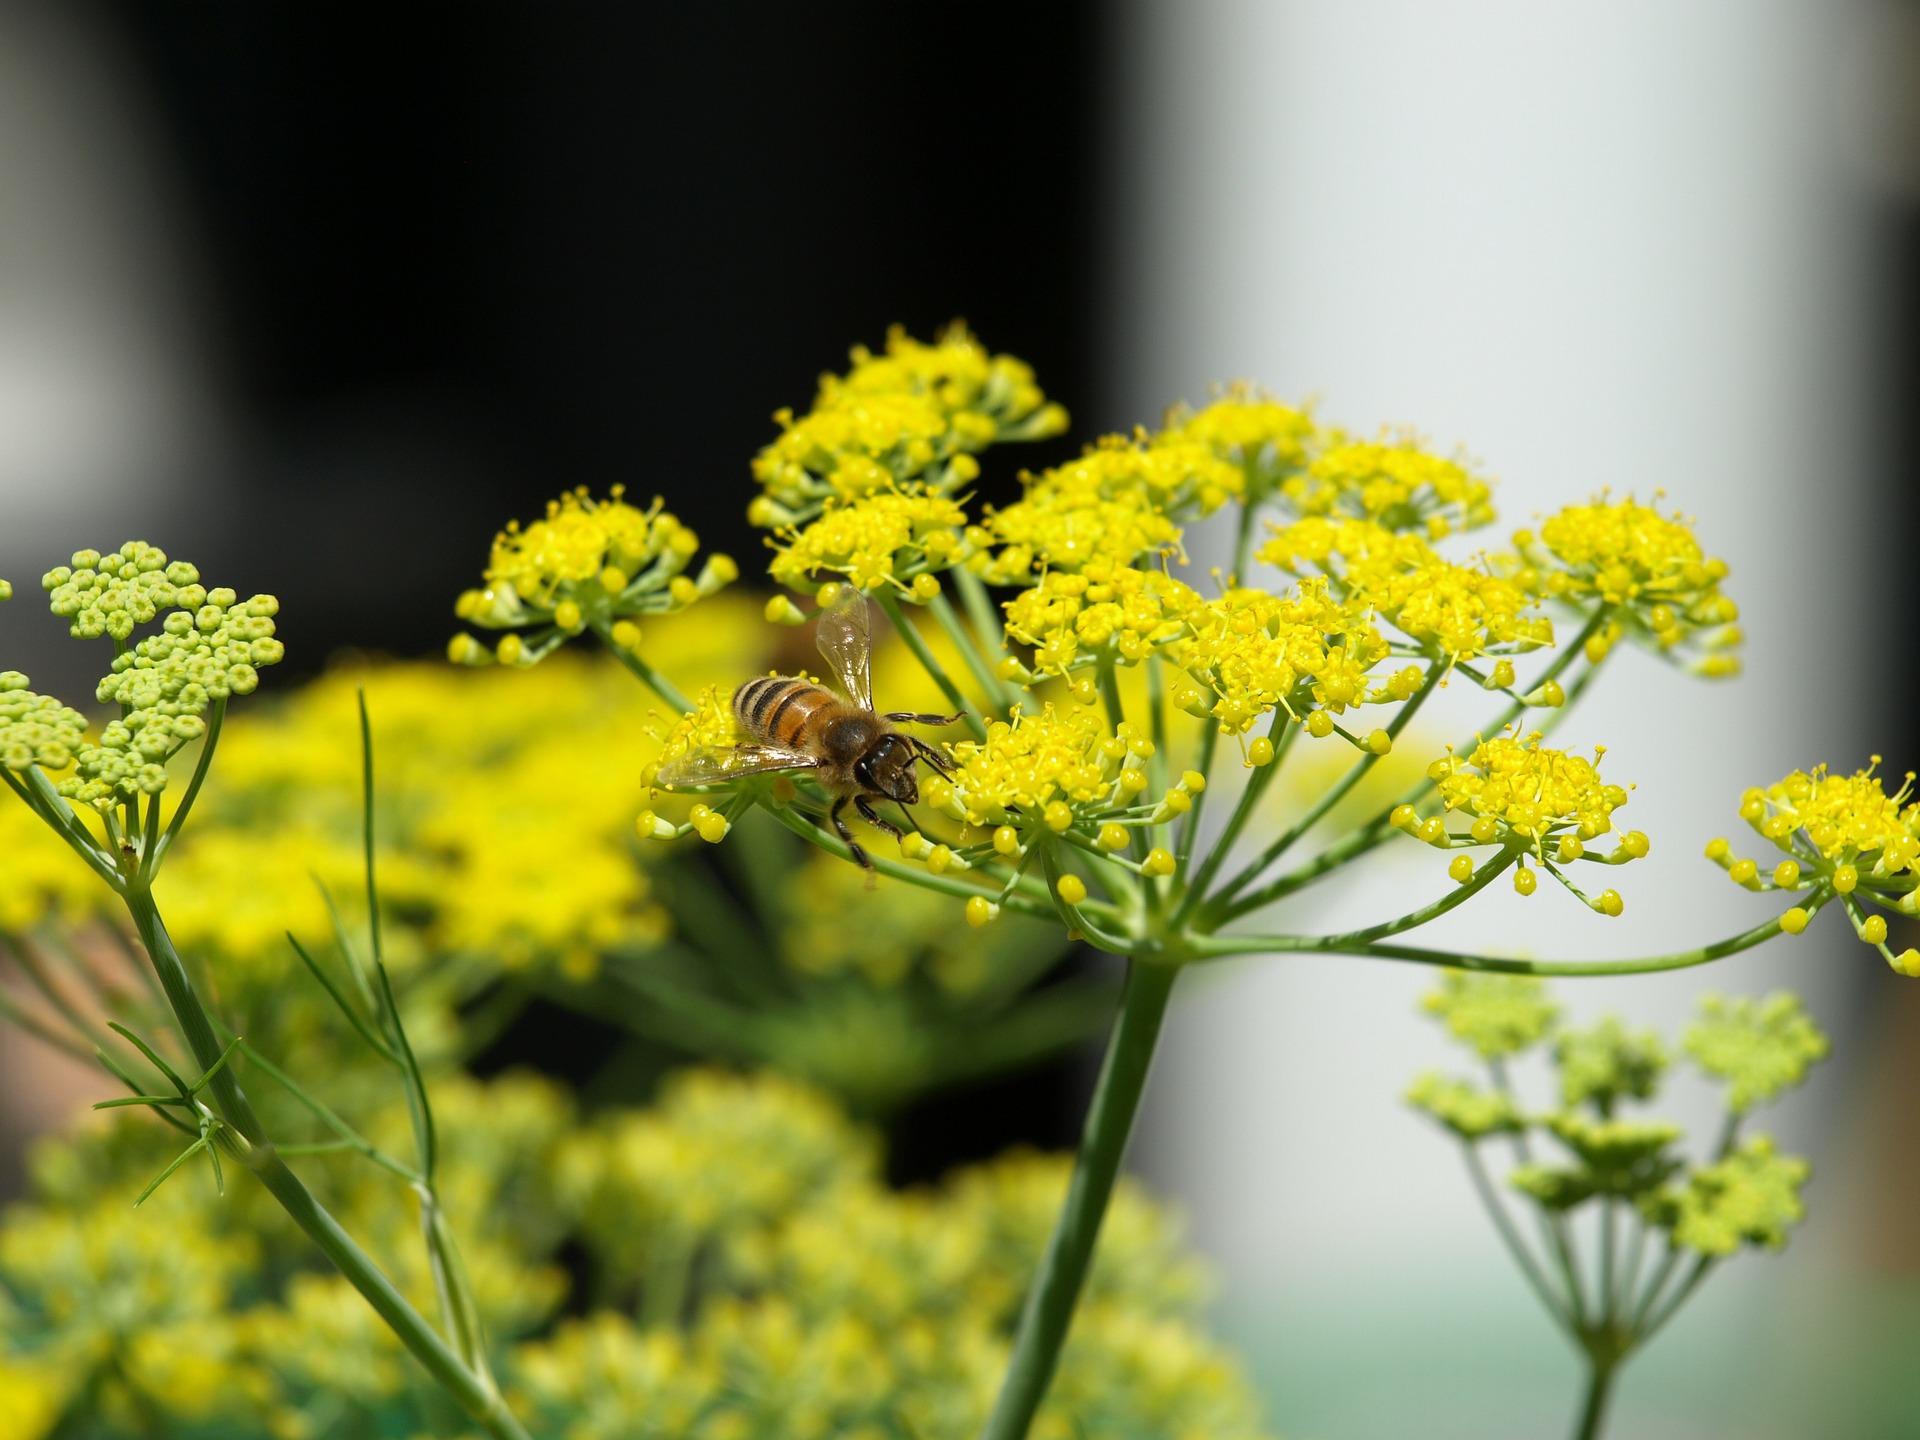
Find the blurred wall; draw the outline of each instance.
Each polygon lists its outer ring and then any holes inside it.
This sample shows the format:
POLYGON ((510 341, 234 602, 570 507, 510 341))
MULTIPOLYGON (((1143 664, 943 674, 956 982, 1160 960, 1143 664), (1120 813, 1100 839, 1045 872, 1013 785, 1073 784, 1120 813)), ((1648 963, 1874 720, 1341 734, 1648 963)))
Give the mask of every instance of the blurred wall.
MULTIPOLYGON (((1707 837, 1734 831, 1740 790, 1826 758, 1848 769, 1886 748, 1897 776, 1912 737, 1894 727, 1885 651, 1858 622, 1896 550, 1875 508, 1870 209, 1839 137, 1841 63, 1856 16, 1832 4, 1244 3, 1134 4, 1121 69, 1125 338, 1115 400, 1128 419, 1236 376, 1319 401, 1324 416, 1359 428, 1413 422, 1445 448, 1464 442, 1499 479, 1504 532, 1609 486, 1694 514, 1704 546, 1728 560, 1750 638, 1744 679, 1712 686, 1628 654, 1555 743, 1608 746, 1605 773, 1638 787, 1626 816, 1653 838, 1654 863, 1622 874, 1627 916, 1610 923, 1546 888, 1530 902, 1501 891, 1429 932, 1435 941, 1570 958, 1671 951, 1749 926, 1769 911, 1697 856, 1707 837)), ((1374 962, 1272 958, 1192 976, 1151 1089, 1143 1162, 1151 1178, 1189 1203, 1201 1241, 1223 1263, 1226 1313, 1267 1374, 1288 1431, 1353 1437, 1534 1435, 1563 1425, 1575 1372, 1478 1209, 1455 1150, 1398 1099, 1420 1068, 1456 1065, 1414 1006, 1433 976, 1374 962)), ((1698 973, 1562 986, 1576 1016, 1614 1007, 1673 1030, 1702 990, 1794 986, 1845 1042, 1864 996, 1877 1004, 1901 982, 1831 922, 1809 935, 1698 973)), ((1815 1252, 1805 1243, 1785 1261, 1743 1265, 1661 1344, 1699 1363, 1670 1383, 1652 1361, 1628 1375, 1620 1434, 1733 1434, 1729 1354, 1761 1344, 1757 1304, 1815 1252)), ((1276 916, 1277 928, 1338 928, 1407 909, 1448 885, 1432 855, 1408 845, 1359 880, 1276 916)), ((1842 1044, 1839 1059, 1780 1118, 1787 1138, 1832 1161, 1827 1135, 1852 1091, 1863 1047, 1842 1044)), ((1469 691, 1421 720, 1433 749, 1485 715, 1469 691)), ((1704 1096, 1679 1095, 1683 1117, 1705 1125, 1704 1096)), ((1835 1191, 1814 1191, 1815 1225, 1835 1191)))

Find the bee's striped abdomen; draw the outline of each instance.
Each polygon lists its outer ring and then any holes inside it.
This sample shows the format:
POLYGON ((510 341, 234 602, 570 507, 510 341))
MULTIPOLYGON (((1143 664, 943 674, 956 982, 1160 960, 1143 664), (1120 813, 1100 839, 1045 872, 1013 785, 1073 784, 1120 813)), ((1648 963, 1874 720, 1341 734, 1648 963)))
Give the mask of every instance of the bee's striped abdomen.
POLYGON ((775 676, 759 677, 740 687, 733 696, 732 705, 735 716, 742 728, 760 742, 791 749, 796 748, 804 732, 808 718, 823 707, 834 704, 836 697, 830 692, 806 680, 775 676))

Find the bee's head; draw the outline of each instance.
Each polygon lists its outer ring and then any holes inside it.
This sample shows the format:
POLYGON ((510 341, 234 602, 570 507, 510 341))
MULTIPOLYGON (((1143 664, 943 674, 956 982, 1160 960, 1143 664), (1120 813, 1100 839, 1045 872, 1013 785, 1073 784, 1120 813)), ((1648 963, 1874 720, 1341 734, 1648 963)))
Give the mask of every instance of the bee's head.
POLYGON ((875 743, 854 767, 855 778, 868 790, 905 805, 912 805, 919 801, 914 749, 904 738, 890 733, 875 743))

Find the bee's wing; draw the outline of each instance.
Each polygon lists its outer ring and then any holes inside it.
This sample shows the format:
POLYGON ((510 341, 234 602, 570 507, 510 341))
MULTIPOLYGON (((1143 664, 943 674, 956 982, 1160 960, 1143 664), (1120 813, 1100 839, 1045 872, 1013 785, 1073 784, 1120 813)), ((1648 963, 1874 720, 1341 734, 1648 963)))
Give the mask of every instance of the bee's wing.
POLYGON ((870 672, 871 641, 867 598, 851 584, 843 586, 843 597, 820 618, 817 628, 817 645, 838 678, 846 697, 861 709, 873 709, 870 672))
POLYGON ((769 772, 817 767, 818 759, 798 751, 756 744, 744 744, 731 747, 704 747, 669 761, 659 769, 656 784, 667 787, 687 787, 720 783, 745 776, 769 772))

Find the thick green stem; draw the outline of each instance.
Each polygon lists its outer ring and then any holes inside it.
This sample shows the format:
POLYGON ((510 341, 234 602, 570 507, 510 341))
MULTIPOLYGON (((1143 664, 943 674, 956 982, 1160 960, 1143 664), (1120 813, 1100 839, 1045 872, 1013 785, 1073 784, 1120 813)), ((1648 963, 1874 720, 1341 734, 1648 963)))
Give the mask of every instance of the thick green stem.
POLYGON ((1130 959, 1126 986, 1085 1126, 1078 1158, 1065 1201, 1025 1303, 1002 1388, 981 1440, 1024 1440, 1053 1376, 1095 1249, 1095 1245, 1139 1104, 1177 969, 1130 959))
POLYGON ((873 596, 912 653, 957 711, 964 712, 965 721, 977 740, 985 741, 987 735, 986 723, 975 705, 971 704, 931 651, 919 631, 906 616, 898 600, 884 589, 873 596))
MULTIPOLYGON (((209 1086, 224 1122, 246 1142, 242 1158, 286 1212, 362 1295, 416 1358, 472 1419, 500 1440, 527 1440, 527 1434, 493 1387, 466 1367, 443 1339, 320 1204, 280 1157, 230 1066, 220 1066, 209 1086)), ((224 1052, 212 1020, 200 1001, 148 891, 135 885, 127 893, 128 908, 189 1048, 203 1069, 213 1069, 224 1052)))
POLYGON ((1606 1411, 1617 1370, 1614 1365, 1591 1362, 1588 1385, 1582 1409, 1573 1432, 1574 1440, 1596 1440, 1601 1435, 1606 1411))

